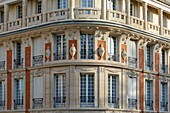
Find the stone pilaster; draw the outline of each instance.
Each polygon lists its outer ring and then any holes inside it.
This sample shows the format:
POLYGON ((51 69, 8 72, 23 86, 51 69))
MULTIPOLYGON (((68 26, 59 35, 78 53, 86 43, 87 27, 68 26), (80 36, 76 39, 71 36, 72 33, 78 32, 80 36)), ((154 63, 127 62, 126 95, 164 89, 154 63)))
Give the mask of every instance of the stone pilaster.
POLYGON ((126 0, 126 8, 127 20, 127 24, 130 25, 130 0, 126 0))
POLYGON ((147 12, 148 8, 147 7, 147 3, 146 2, 142 2, 143 8, 143 13, 144 25, 144 30, 147 30, 147 12))
POLYGON ((106 8, 107 4, 106 5, 107 1, 106 0, 102 0, 102 5, 101 3, 102 11, 102 19, 106 20, 106 10, 107 6, 106 8))
POLYGON ((70 0, 70 19, 74 19, 74 12, 75 4, 75 0, 70 0))
POLYGON ((26 26, 26 22, 27 22, 26 18, 27 14, 27 0, 22 0, 22 8, 23 16, 22 14, 23 18, 22 16, 23 20, 23 24, 22 24, 24 28, 26 26))
POLYGON ((163 9, 159 9, 158 11, 159 15, 159 19, 160 31, 160 35, 163 35, 163 9))
POLYGON ((43 22, 46 22, 47 20, 47 15, 46 17, 47 9, 47 0, 42 0, 42 8, 43 18, 43 22))
POLYGON ((8 25, 7 24, 9 16, 9 5, 8 4, 4 4, 4 31, 7 31, 8 29, 8 25))

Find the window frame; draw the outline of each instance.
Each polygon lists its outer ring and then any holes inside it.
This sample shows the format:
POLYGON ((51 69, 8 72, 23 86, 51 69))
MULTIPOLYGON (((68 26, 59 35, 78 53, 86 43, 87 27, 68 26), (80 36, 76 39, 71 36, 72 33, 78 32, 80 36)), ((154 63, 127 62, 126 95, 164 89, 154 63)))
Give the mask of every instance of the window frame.
MULTIPOLYGON (((67 97, 67 87, 66 89, 67 86, 66 73, 62 74, 54 74, 54 107, 56 108, 57 107, 65 107, 67 99, 66 95, 67 97), (57 80, 57 76, 60 77, 61 77, 60 80, 60 85, 61 86, 60 89, 61 87, 60 91, 62 91, 57 93, 57 82, 56 78, 57 80), (55 102, 56 101, 55 98, 57 98, 57 95, 58 94, 62 94, 58 96, 59 98, 60 96, 61 101, 60 99, 60 102, 55 102), (63 91, 64 90, 66 91, 63 91)), ((59 85, 59 80, 58 83, 59 85)), ((58 87, 59 89, 59 86, 58 87)))
POLYGON ((18 5, 17 8, 17 18, 20 19, 22 18, 23 14, 23 9, 22 5, 18 5))
POLYGON ((80 7, 83 8, 95 8, 95 2, 96 4, 95 0, 92 0, 92 7, 89 7, 88 4, 88 0, 85 0, 86 3, 84 4, 87 6, 83 6, 83 2, 84 1, 80 0, 80 7))
POLYGON ((57 9, 64 9, 68 7, 68 5, 67 2, 68 4, 67 0, 60 0, 62 1, 60 5, 58 4, 60 3, 59 0, 57 0, 57 4, 56 5, 57 9), (60 8, 60 6, 61 6, 61 7, 60 8))
POLYGON ((66 57, 67 49, 67 42, 66 35, 64 34, 58 34, 53 36, 54 41, 53 45, 54 43, 54 50, 53 48, 54 52, 53 54, 54 54, 53 58, 54 56, 53 60, 55 61, 62 60, 66 60, 67 55, 66 57), (57 40, 60 38, 62 40, 57 40), (59 56, 56 58, 54 57, 59 56), (58 47, 58 51, 57 49, 58 47))
POLYGON ((93 60, 95 56, 94 55, 94 50, 95 46, 94 41, 95 43, 95 38, 93 33, 81 33, 80 36, 80 59, 88 59, 93 60), (92 43, 92 48, 90 50, 92 51, 89 51, 90 45, 89 47, 89 43, 91 46, 92 43), (90 39, 88 38, 93 38, 93 41, 90 43, 90 39), (85 36, 84 38, 82 37, 85 36), (84 44, 84 48, 83 46, 84 44), (93 47, 93 51, 92 49, 93 47), (84 42, 86 43, 83 43, 84 42))
POLYGON ((82 72, 84 73, 80 73, 79 78, 80 76, 79 85, 80 83, 79 88, 80 102, 80 107, 94 107, 95 106, 95 73, 86 73, 82 72), (90 95, 92 97, 94 97, 94 98, 93 102, 88 102, 88 101, 92 99, 88 99, 87 96, 89 96, 89 94, 88 95, 89 91, 88 92, 89 88, 89 80, 88 82, 89 78, 88 80, 89 76, 89 75, 93 77, 93 85, 92 83, 93 87, 93 93, 92 91, 93 95, 90 95), (85 83, 85 88, 86 92, 85 93, 87 94, 83 95, 82 95, 82 91, 84 91, 80 88, 82 88, 81 85, 82 85, 81 82, 82 84, 81 77, 82 76, 84 75, 86 80, 85 81, 86 85, 85 83), (86 97, 85 100, 86 102, 81 102, 81 96, 84 96, 86 97))
POLYGON ((36 14, 38 14, 42 13, 42 0, 36 0, 36 14))

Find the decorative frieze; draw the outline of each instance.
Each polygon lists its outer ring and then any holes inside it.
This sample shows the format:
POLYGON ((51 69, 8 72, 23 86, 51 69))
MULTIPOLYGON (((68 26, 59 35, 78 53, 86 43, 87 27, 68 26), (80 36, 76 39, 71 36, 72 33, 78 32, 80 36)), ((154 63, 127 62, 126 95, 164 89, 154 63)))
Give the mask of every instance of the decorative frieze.
POLYGON ((41 69, 38 69, 31 71, 31 75, 34 77, 39 77, 44 75, 48 73, 49 73, 49 71, 41 69))
POLYGON ((20 79, 24 78, 25 74, 25 71, 19 71, 21 72, 12 73, 13 78, 18 79, 19 79, 22 78, 20 79))
POLYGON ((153 74, 147 73, 146 75, 145 73, 143 77, 149 80, 151 80, 155 79, 155 76, 153 74))
POLYGON ((7 79, 7 74, 0 74, 0 81, 5 81, 6 77, 7 79))
POLYGON ((129 77, 136 78, 139 76, 139 73, 134 71, 135 70, 129 70, 131 71, 127 71, 126 73, 129 77))
POLYGON ((170 78, 169 78, 165 76, 162 76, 158 79, 162 82, 169 82, 170 80, 170 78))

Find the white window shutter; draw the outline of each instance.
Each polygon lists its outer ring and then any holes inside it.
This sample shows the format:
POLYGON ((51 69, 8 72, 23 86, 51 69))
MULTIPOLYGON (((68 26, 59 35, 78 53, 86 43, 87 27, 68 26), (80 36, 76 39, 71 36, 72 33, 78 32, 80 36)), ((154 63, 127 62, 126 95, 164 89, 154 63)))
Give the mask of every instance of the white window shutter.
POLYGON ((34 93, 33 91, 33 97, 36 98, 43 98, 43 77, 42 76, 40 77, 34 77, 34 81, 33 79, 34 85, 33 83, 34 87, 33 85, 34 91, 33 89, 34 93))

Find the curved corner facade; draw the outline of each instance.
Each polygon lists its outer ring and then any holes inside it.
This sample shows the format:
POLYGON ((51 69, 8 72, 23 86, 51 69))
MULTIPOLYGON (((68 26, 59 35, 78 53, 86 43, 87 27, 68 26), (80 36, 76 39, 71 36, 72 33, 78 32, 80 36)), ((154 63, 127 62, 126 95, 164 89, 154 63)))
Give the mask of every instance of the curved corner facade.
POLYGON ((169 0, 0 0, 0 113, 92 113, 158 113, 170 113, 170 20, 170 4, 169 0))

